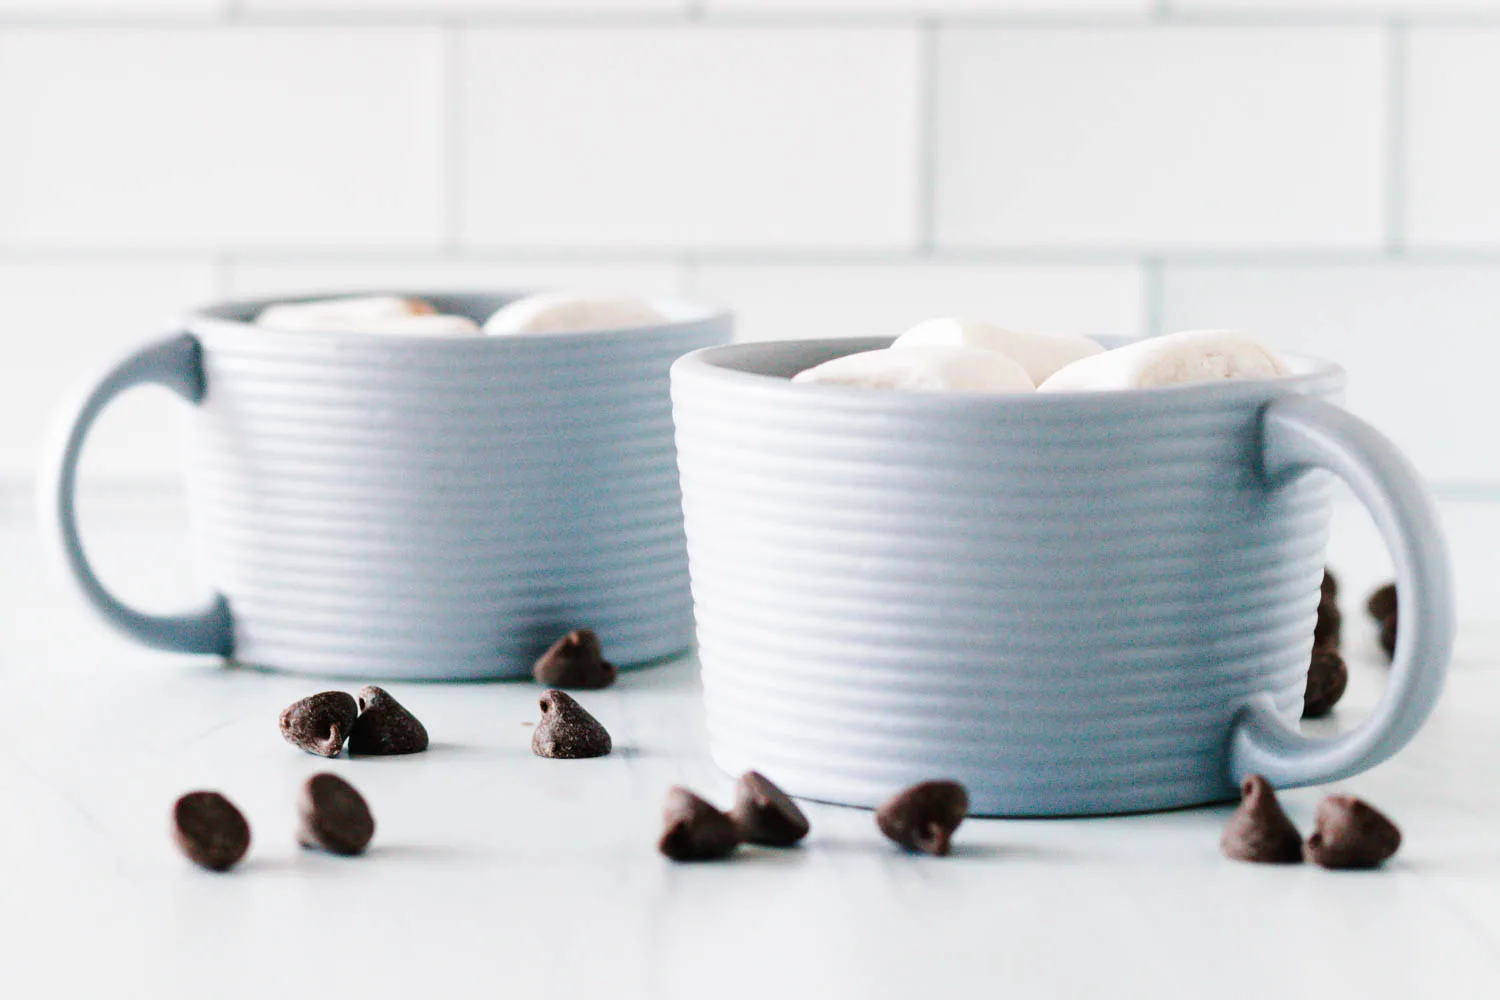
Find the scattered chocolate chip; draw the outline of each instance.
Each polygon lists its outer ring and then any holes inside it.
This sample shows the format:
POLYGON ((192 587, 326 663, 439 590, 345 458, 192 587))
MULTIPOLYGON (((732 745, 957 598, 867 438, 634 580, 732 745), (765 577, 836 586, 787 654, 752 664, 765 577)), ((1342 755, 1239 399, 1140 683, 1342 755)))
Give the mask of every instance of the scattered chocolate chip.
POLYGON ((1315 830, 1304 845, 1304 853, 1307 860, 1326 868, 1337 869, 1364 869, 1377 867, 1396 853, 1401 843, 1401 832, 1387 817, 1363 801, 1352 796, 1334 795, 1328 797, 1319 805, 1316 815, 1315 830))
POLYGON ((354 698, 343 691, 327 691, 301 699, 286 707, 280 714, 279 723, 281 733, 288 742, 308 752, 330 758, 338 756, 355 723, 360 708, 354 698))
POLYGON ((1334 648, 1313 648, 1304 698, 1303 718, 1321 718, 1328 714, 1345 693, 1348 680, 1348 670, 1343 658, 1334 648))
POLYGON ((194 791, 184 795, 175 802, 173 813, 173 833, 176 844, 191 861, 208 870, 219 872, 227 871, 244 857, 250 844, 251 836, 248 824, 242 813, 221 793, 210 791, 194 791))
POLYGON ((345 780, 331 773, 321 773, 313 776, 304 783, 298 809, 301 826, 298 833, 298 842, 307 848, 320 848, 336 854, 355 855, 363 852, 373 837, 375 823, 364 797, 345 780))
POLYGON ((950 781, 929 781, 912 786, 898 793, 880 806, 875 815, 877 825, 885 836, 908 849, 938 856, 946 856, 950 850, 951 836, 967 814, 969 796, 963 785, 950 781))
POLYGON ((1325 568, 1324 574, 1321 584, 1321 601, 1326 602, 1335 600, 1338 594, 1338 582, 1336 577, 1330 569, 1325 568))
POLYGON ((1374 591, 1370 596, 1367 602, 1367 609, 1372 617, 1378 622, 1382 622, 1397 613, 1397 595, 1394 583, 1387 583, 1374 591))
POLYGON ((533 733, 532 750, 538 756, 550 758, 592 758, 610 754, 613 743, 607 730, 572 697, 560 691, 548 690, 542 694, 539 700, 542 716, 533 733))
POLYGON ((806 836, 810 829, 809 821, 794 801, 773 783, 758 772, 751 771, 744 774, 738 782, 735 805, 729 814, 739 828, 745 841, 766 846, 791 847, 806 836))
POLYGON ((376 686, 366 686, 360 690, 358 700, 360 712, 350 735, 349 750, 351 754, 368 756, 409 754, 424 751, 429 747, 428 733, 420 721, 386 691, 376 686))
POLYGON ((675 861, 700 861, 721 859, 732 853, 741 842, 741 830, 731 818, 694 793, 678 785, 668 791, 663 810, 664 831, 659 842, 659 852, 675 861))
POLYGON ((1261 775, 1250 775, 1242 782, 1242 801, 1222 832, 1220 846, 1225 857, 1243 862, 1288 864, 1302 862, 1302 847, 1301 836, 1279 805, 1272 787, 1261 775))
POLYGON ((1319 604, 1314 632, 1314 646, 1321 648, 1337 648, 1340 642, 1342 618, 1341 614, 1335 602, 1325 600, 1319 604))
POLYGON ((584 689, 598 689, 607 687, 615 681, 617 673, 615 666, 603 658, 600 640, 593 630, 585 628, 571 631, 558 640, 533 665, 533 675, 536 681, 553 688, 584 689))
POLYGON ((1378 640, 1381 647, 1388 657, 1393 657, 1397 641, 1398 623, 1398 617, 1397 613, 1393 613, 1381 623, 1378 640))

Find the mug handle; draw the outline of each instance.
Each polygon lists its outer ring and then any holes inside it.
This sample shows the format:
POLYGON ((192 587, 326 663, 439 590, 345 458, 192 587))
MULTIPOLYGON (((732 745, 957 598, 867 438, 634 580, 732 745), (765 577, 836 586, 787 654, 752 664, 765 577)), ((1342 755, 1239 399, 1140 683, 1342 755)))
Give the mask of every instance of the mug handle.
POLYGON ((1412 465, 1388 439, 1359 419, 1318 398, 1296 394, 1270 403, 1262 413, 1262 461, 1265 480, 1273 489, 1312 468, 1328 469, 1342 478, 1368 510, 1392 555, 1400 601, 1400 624, 1388 685, 1369 718, 1354 730, 1329 739, 1308 739, 1275 711, 1270 695, 1261 695, 1241 708, 1232 730, 1229 758, 1231 776, 1237 784, 1250 774, 1261 774, 1277 786, 1295 786, 1340 780, 1372 768, 1404 748, 1428 718, 1441 692, 1456 630, 1450 563, 1433 499, 1412 465))
POLYGON ((109 594, 89 564, 80 539, 76 506, 77 468, 87 435, 98 417, 114 398, 137 385, 162 385, 193 404, 202 400, 206 389, 200 342, 190 334, 182 333, 145 344, 125 355, 88 384, 65 411, 46 450, 46 462, 39 483, 39 513, 43 532, 52 538, 70 574, 91 606, 112 625, 145 646, 179 652, 230 655, 233 648, 233 626, 228 603, 221 594, 201 610, 173 616, 159 616, 140 612, 109 594))

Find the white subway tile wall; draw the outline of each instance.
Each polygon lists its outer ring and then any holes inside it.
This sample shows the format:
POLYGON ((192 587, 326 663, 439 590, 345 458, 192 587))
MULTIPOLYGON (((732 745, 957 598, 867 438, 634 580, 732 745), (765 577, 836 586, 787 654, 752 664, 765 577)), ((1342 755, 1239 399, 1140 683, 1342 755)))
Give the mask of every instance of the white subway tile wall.
POLYGON ((723 28, 678 26, 666 28, 495 30, 466 33, 461 50, 463 242, 473 246, 723 248, 908 247, 917 235, 918 39, 913 30, 723 28))
POLYGON ((1384 45, 1376 29, 1232 29, 1167 26, 1093 30, 1075 28, 941 32, 937 44, 937 242, 951 246, 1235 248, 1295 247, 1374 248, 1382 241, 1384 174, 1384 45))
POLYGON ((1410 140, 1406 158, 1408 174, 1406 233, 1412 245, 1449 246, 1493 246, 1500 231, 1500 127, 1500 29, 1470 30, 1424 30, 1411 33, 1408 60, 1409 91, 1405 108, 1410 140))
MULTIPOLYGON (((1346 363, 1350 405, 1402 444, 1440 489, 1500 498, 1500 454, 1490 440, 1500 403, 1486 385, 1486 365, 1500 363, 1500 69, 1500 0, 0 0, 0 323, 9 360, 0 373, 0 484, 32 478, 44 428, 66 385, 203 299, 352 288, 589 287, 700 297, 738 306, 743 338, 892 333, 929 314, 971 314, 1031 329, 1153 334, 1189 326, 1237 326, 1346 363)), ((145 392, 105 419, 89 471, 103 480, 167 480, 175 467, 171 399, 145 392)))
POLYGON ((444 86, 443 47, 438 29, 129 29, 37 30, 0 32, 0 132, 6 139, 0 162, 0 247, 151 249, 387 245, 436 248, 442 238, 444 86))
POLYGON ((1008 323, 1025 329, 1124 334, 1140 333, 1144 285, 1141 268, 1131 265, 1066 266, 1030 265, 959 265, 913 263, 909 264, 775 265, 706 265, 696 269, 688 286, 695 295, 711 301, 731 303, 736 311, 740 339, 757 340, 847 336, 893 336, 922 319, 946 315, 1003 318, 1008 323))

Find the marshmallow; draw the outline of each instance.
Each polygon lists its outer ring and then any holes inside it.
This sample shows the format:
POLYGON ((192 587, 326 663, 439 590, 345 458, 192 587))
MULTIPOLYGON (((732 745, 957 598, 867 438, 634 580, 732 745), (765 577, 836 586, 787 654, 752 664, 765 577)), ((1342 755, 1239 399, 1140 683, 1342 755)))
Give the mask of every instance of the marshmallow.
POLYGON ((1030 393, 1034 387, 1024 368, 1015 361, 997 352, 961 346, 934 346, 870 351, 839 357, 799 373, 791 379, 796 383, 859 386, 875 388, 935 391, 976 391, 1000 393, 1030 393))
POLYGON ((1044 392, 1097 391, 1134 389, 1223 380, 1268 379, 1292 373, 1289 365, 1277 352, 1247 334, 1224 330, 1186 331, 1144 340, 1074 362, 1059 370, 1038 388, 1044 392))
POLYGON ((258 325, 288 331, 332 332, 356 329, 360 324, 433 314, 435 310, 432 305, 419 299, 380 295, 347 297, 277 304, 265 308, 255 320, 258 325))
POLYGON ((1104 350, 1099 344, 1083 336, 1061 334, 1057 335, 1016 332, 985 322, 944 316, 919 323, 899 336, 891 346, 894 350, 912 347, 958 346, 997 351, 1016 361, 1024 368, 1034 384, 1040 384, 1060 369, 1077 360, 1100 353, 1104 350))
POLYGON ((484 332, 493 335, 564 333, 657 325, 667 321, 667 317, 646 303, 637 299, 576 292, 553 292, 534 294, 510 303, 495 312, 484 324, 484 332))

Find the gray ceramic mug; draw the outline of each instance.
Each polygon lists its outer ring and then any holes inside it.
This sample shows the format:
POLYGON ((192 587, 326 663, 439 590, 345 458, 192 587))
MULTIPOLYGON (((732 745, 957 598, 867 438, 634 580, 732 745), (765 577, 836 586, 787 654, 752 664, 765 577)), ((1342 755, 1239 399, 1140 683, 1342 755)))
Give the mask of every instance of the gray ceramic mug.
POLYGON ((1450 572, 1432 501, 1412 467, 1384 437, 1334 405, 1345 377, 1333 364, 1300 357, 1290 378, 1110 393, 1019 396, 901 392, 788 382, 792 373, 844 354, 888 346, 889 339, 740 344, 697 352, 676 362, 671 382, 711 751, 725 771, 762 770, 796 796, 870 807, 903 785, 938 777, 966 783, 976 814, 1077 815, 1156 809, 1229 799, 1250 772, 1286 786, 1337 780, 1377 765, 1407 743, 1428 716, 1440 692, 1454 633, 1450 572), (1342 477, 1373 515, 1393 555, 1401 598, 1400 632, 1388 687, 1370 718, 1337 738, 1311 739, 1298 730, 1324 562, 1331 478, 1342 477))
MULTIPOLYGON (((42 518, 83 594, 104 618, 141 644, 187 653, 210 653, 287 671, 354 677, 444 680, 524 676, 536 655, 563 632, 583 625, 598 630, 610 659, 627 666, 678 653, 691 646, 692 624, 668 395, 668 366, 682 353, 731 339, 730 315, 680 303, 654 303, 672 320, 659 326, 558 335, 435 338, 274 331, 250 323, 268 301, 218 305, 189 316, 183 330, 133 350, 85 387, 64 413, 42 480, 42 518), (107 592, 87 562, 79 535, 74 498, 77 465, 89 428, 111 400, 134 386, 163 385, 193 405, 186 459, 189 507, 197 547, 216 595, 203 609, 174 617, 144 614, 107 592)), ((420 295, 441 310, 482 319, 516 295, 420 295)))

